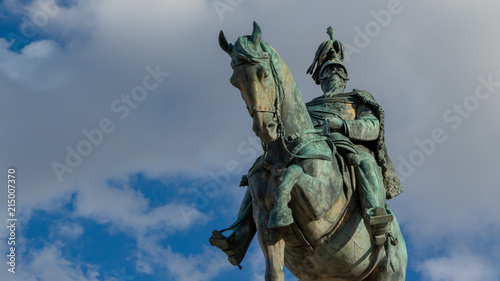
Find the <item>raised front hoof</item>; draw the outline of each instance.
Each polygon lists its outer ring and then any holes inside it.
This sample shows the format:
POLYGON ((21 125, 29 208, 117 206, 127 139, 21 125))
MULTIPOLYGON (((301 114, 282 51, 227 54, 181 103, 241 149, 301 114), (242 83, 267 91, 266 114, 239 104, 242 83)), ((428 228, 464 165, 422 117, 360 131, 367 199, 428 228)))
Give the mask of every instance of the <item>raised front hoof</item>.
POLYGON ((294 222, 291 209, 287 207, 281 210, 274 209, 271 211, 268 223, 268 228, 275 228, 284 227, 290 225, 294 222))

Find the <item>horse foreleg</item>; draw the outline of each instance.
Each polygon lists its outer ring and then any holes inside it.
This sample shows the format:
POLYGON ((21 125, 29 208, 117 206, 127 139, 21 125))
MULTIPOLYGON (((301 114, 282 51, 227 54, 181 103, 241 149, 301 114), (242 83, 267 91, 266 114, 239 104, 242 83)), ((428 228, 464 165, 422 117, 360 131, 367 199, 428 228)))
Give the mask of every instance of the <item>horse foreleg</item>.
POLYGON ((254 220, 256 221, 258 240, 265 257, 266 266, 265 281, 284 281, 284 275, 283 271, 285 243, 281 236, 281 229, 272 229, 268 228, 267 223, 269 219, 269 215, 260 204, 254 201, 253 204, 253 208, 254 220))
POLYGON ((299 180, 303 174, 303 171, 301 167, 297 165, 293 165, 288 167, 283 176, 283 180, 279 186, 275 189, 274 194, 275 200, 273 208, 270 213, 269 217, 268 228, 274 228, 281 227, 289 225, 293 223, 293 219, 292 212, 288 205, 291 199, 291 190, 299 180))
MULTIPOLYGON (((305 173, 301 166, 297 165, 289 166, 283 176, 283 181, 275 190, 275 202, 272 210, 270 214, 270 218, 268 226, 272 228, 280 227, 289 225, 293 223, 293 217, 291 211, 288 205, 292 197, 292 190, 295 186, 297 188, 296 192, 299 197, 297 202, 302 205, 307 215, 313 219, 318 219, 324 216, 326 212, 330 209, 334 201, 339 195, 340 189, 336 192, 332 186, 331 175, 331 168, 321 167, 316 167, 318 172, 313 176, 305 173)), ((342 184, 340 177, 338 185, 342 184)))
POLYGON ((331 178, 332 173, 330 171, 328 175, 322 175, 312 176, 304 172, 295 185, 295 192, 298 202, 303 208, 305 212, 311 219, 316 220, 322 218, 329 211, 342 190, 342 179, 339 177, 335 179, 331 178), (333 187, 337 186, 337 188, 333 187))

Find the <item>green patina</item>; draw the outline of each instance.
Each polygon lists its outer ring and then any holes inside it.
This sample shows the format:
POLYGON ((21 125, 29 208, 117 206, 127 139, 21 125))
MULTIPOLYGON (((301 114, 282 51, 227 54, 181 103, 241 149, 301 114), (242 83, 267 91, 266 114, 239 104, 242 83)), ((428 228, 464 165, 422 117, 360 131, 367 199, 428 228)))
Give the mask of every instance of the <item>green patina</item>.
POLYGON ((231 82, 241 93, 253 121, 253 130, 263 143, 264 153, 242 179, 241 185, 248 187, 235 223, 226 229, 213 232, 210 243, 224 251, 233 265, 240 265, 253 237, 257 233, 266 261, 266 281, 284 280, 283 264, 300 280, 404 280, 407 260, 405 243, 396 219, 385 201, 401 193, 402 188, 387 151, 384 139, 384 113, 381 107, 368 92, 357 90, 343 93, 348 79, 347 68, 343 65, 344 49, 342 43, 334 39, 334 29, 328 28, 330 39, 321 44, 308 71, 323 90, 324 95, 305 104, 289 69, 274 49, 261 39, 261 28, 255 22, 252 35, 239 37, 234 44, 229 43, 221 31, 219 38, 220 47, 230 55, 233 72, 231 82), (227 238, 223 233, 227 230, 233 230, 227 238))

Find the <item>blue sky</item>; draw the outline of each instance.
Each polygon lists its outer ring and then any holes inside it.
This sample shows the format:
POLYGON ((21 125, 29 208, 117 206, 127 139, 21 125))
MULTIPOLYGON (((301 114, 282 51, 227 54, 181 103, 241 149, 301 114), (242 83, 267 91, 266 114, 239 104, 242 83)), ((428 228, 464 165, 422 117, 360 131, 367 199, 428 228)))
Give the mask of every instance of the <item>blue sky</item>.
MULTIPOLYGON (((394 0, 336 4, 327 2, 273 1, 185 0, 106 1, 5 0, 0 3, 0 107, 1 121, 0 156, 1 172, 15 167, 17 180, 17 274, 9 273, 5 262, 0 273, 0 280, 81 281, 167 280, 184 281, 235 280, 263 281, 264 261, 257 240, 253 242, 240 270, 228 263, 224 254, 207 243, 213 229, 222 229, 233 223, 245 190, 238 186, 239 180, 262 151, 238 91, 229 84, 230 71, 229 58, 218 46, 217 35, 222 28, 230 42, 250 33, 254 19, 261 25, 264 39, 276 49, 289 66, 306 102, 322 93, 306 73, 318 45, 327 39, 326 27, 333 25, 338 39, 348 46, 349 54, 345 64, 351 77, 347 89, 358 88, 371 92, 386 111, 386 138, 392 158, 404 183, 405 193, 389 202, 399 220, 408 248, 407 280, 453 281, 500 280, 500 235, 498 165, 500 86, 498 2, 485 0, 468 3, 394 0), (141 95, 131 101, 131 94, 141 95)), ((0 227, 0 246, 6 260, 8 230, 0 227)), ((0 197, 1 217, 7 218, 7 190, 0 197)), ((286 280, 297 280, 287 271, 286 280)))

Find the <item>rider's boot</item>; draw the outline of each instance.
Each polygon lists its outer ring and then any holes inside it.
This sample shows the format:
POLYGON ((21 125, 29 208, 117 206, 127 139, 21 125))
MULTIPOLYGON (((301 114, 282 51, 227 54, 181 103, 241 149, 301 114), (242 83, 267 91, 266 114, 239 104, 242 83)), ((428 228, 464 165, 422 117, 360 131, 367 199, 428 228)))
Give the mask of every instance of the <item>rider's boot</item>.
POLYGON ((256 227, 251 213, 241 220, 241 222, 232 230, 233 232, 227 237, 222 233, 226 230, 222 230, 224 231, 213 230, 212 235, 209 240, 211 246, 215 246, 220 249, 228 256, 228 260, 232 265, 237 266, 241 268, 240 264, 242 261, 256 232, 256 227))
MULTIPOLYGON (((228 228, 224 230, 214 230, 209 240, 210 244, 222 250, 228 257, 230 263, 241 268, 240 264, 243 259, 256 232, 256 228, 252 213, 252 198, 249 190, 248 189, 242 201, 238 215, 238 219, 228 228), (227 237, 222 233, 228 230, 232 230, 232 233, 227 237)), ((243 176, 241 186, 247 186, 248 184, 246 177, 243 176)))

